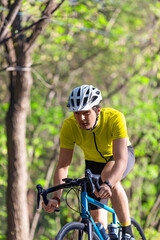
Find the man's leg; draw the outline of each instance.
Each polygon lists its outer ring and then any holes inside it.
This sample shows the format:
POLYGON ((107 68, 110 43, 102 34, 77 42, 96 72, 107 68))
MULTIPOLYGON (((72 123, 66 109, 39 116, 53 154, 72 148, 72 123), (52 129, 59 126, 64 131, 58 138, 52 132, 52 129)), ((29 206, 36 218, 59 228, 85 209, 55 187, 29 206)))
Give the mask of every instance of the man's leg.
MULTIPOLYGON (((112 195, 111 199, 112 205, 114 209, 121 224, 122 228, 122 233, 123 235, 128 234, 132 237, 133 237, 133 233, 132 232, 130 216, 129 209, 128 199, 126 194, 120 182, 118 182, 114 187, 112 191, 112 195)), ((127 239, 131 239, 129 238, 124 238, 127 239)))
POLYGON ((95 222, 95 223, 99 223, 98 222, 102 224, 106 230, 107 228, 107 211, 103 209, 95 209, 97 210, 92 210, 90 211, 91 215, 95 222))
MULTIPOLYGON (((120 182, 119 181, 113 189, 112 192, 111 202, 114 209, 121 224, 124 225, 130 222, 130 216, 129 211, 128 200, 125 192, 120 182)), ((97 209, 95 210, 91 210, 91 214, 95 222, 99 222, 102 223, 105 228, 107 228, 107 211, 103 209, 97 209)))
MULTIPOLYGON (((119 182, 113 187, 112 191, 112 195, 111 199, 112 205, 117 215, 122 227, 122 234, 129 233, 132 237, 133 235, 131 227, 129 210, 128 199, 126 194, 120 182, 119 182)), ((112 169, 115 163, 114 161, 111 161, 107 163, 105 171, 102 171, 101 176, 102 178, 104 174, 109 177, 112 169)), ((130 169, 130 167, 131 165, 129 161, 127 167, 126 172, 127 174, 130 169)), ((123 179, 125 176, 124 174, 123 179)), ((130 161, 130 158, 129 159, 130 161)))
MULTIPOLYGON (((120 182, 119 181, 113 189, 112 192, 111 202, 114 209, 120 222, 122 225, 130 222, 130 216, 129 211, 128 200, 125 192, 120 182)), ((92 210, 90 211, 93 218, 95 222, 99 222, 102 223, 105 228, 107 228, 107 211, 103 209, 95 209, 97 210, 92 210)))
MULTIPOLYGON (((120 182, 118 182, 114 187, 112 191, 112 193, 111 202, 114 209, 120 222, 122 227, 122 231, 124 234, 127 233, 133 236, 132 230, 131 228, 130 215, 129 210, 128 199, 124 190, 120 182)), ((107 211, 103 209, 95 209, 97 210, 92 210, 90 211, 91 215, 96 223, 98 222, 102 223, 105 229, 107 229, 107 211)))
POLYGON ((130 217, 129 210, 128 199, 124 190, 120 182, 118 182, 114 187, 112 191, 112 195, 111 200, 112 205, 117 215, 120 222, 120 223, 124 224, 128 222, 130 222, 130 217))

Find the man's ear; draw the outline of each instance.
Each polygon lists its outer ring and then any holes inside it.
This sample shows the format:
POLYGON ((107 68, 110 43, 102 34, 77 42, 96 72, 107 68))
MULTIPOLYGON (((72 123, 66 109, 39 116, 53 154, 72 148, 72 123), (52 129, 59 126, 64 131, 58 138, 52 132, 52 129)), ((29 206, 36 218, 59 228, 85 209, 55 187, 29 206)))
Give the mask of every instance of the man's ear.
POLYGON ((97 109, 98 113, 99 115, 101 111, 101 107, 98 107, 97 109))

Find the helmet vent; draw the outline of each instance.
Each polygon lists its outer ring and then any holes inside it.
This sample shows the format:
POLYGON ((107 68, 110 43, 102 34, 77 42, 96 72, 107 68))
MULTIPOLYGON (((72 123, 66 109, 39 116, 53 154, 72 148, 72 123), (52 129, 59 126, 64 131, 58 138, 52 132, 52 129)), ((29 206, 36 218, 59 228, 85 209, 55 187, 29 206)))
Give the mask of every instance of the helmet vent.
POLYGON ((85 97, 83 102, 83 106, 85 106, 86 102, 87 104, 88 97, 85 97))
POLYGON ((71 99, 71 103, 74 108, 74 103, 73 99, 71 99))
POLYGON ((98 97, 97 96, 93 96, 91 100, 91 103, 95 101, 98 97))
POLYGON ((80 99, 77 99, 77 106, 81 105, 80 104, 80 99))
POLYGON ((87 94, 89 94, 89 88, 86 93, 87 94))
POLYGON ((77 93, 77 96, 80 96, 80 88, 77 93))

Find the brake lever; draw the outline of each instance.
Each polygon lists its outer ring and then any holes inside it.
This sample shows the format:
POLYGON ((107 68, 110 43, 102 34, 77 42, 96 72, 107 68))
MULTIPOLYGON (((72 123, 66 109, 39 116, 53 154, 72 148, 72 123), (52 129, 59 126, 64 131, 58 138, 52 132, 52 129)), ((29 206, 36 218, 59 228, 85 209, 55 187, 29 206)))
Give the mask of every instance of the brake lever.
POLYGON ((102 189, 101 188, 99 184, 99 178, 96 182, 95 180, 95 186, 98 192, 102 189), (97 183, 97 181, 98 181, 98 182, 97 183))
POLYGON ((37 209, 39 209, 40 197, 41 194, 43 198, 43 200, 46 206, 47 206, 49 201, 48 200, 46 196, 47 195, 46 191, 42 188, 41 184, 38 184, 36 187, 38 191, 37 198, 37 209))
POLYGON ((39 209, 40 199, 40 193, 38 193, 37 196, 37 209, 39 209))
POLYGON ((41 184, 38 184, 36 187, 38 191, 37 196, 37 209, 39 209, 40 200, 40 196, 42 192, 42 188, 41 184))
POLYGON ((93 183, 91 176, 88 176, 89 183, 91 188, 91 192, 94 193, 95 191, 95 185, 93 183))
POLYGON ((86 169, 85 174, 88 178, 89 180, 89 182, 91 186, 91 189, 93 190, 92 194, 93 193, 95 192, 95 186, 98 192, 99 192, 101 188, 99 184, 100 176, 101 175, 95 174, 91 174, 93 173, 89 170, 91 169, 86 169))

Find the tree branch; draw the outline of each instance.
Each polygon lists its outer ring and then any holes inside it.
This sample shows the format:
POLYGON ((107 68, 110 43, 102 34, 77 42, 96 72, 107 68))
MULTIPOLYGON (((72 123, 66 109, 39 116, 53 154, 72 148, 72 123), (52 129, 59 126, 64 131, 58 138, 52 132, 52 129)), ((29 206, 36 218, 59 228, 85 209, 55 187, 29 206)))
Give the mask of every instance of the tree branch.
POLYGON ((33 44, 37 38, 41 33, 45 27, 45 26, 47 23, 46 19, 47 21, 51 16, 62 4, 65 0, 63 0, 57 5, 54 0, 50 0, 47 5, 46 8, 43 13, 43 17, 35 24, 34 23, 35 27, 31 35, 27 40, 27 45, 26 43, 25 51, 28 51, 33 45, 33 44))
POLYGON ((15 1, 12 6, 6 18, 7 19, 3 19, 5 20, 3 21, 0 33, 0 42, 4 39, 8 32, 9 28, 12 24, 16 17, 21 5, 22 0, 15 0, 15 1))
POLYGON ((154 204, 151 210, 150 211, 150 212, 147 218, 145 226, 147 227, 151 226, 152 227, 156 226, 154 225, 155 223, 156 215, 158 212, 160 208, 160 195, 158 195, 158 196, 155 203, 154 204))
POLYGON ((4 39, 1 39, 0 37, 0 44, 4 44, 6 42, 10 39, 17 37, 18 37, 26 31, 32 28, 34 28, 33 32, 29 38, 27 40, 28 44, 26 45, 32 47, 32 44, 40 34, 44 28, 47 23, 46 22, 51 16, 62 4, 65 0, 62 0, 58 5, 54 5, 54 7, 53 9, 54 0, 51 0, 52 4, 52 9, 48 9, 50 7, 51 7, 51 3, 48 3, 48 8, 46 6, 46 8, 43 13, 44 15, 37 21, 31 24, 30 26, 23 28, 16 33, 12 34, 8 37, 4 39))

